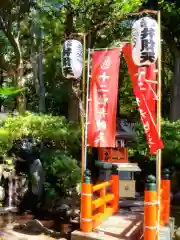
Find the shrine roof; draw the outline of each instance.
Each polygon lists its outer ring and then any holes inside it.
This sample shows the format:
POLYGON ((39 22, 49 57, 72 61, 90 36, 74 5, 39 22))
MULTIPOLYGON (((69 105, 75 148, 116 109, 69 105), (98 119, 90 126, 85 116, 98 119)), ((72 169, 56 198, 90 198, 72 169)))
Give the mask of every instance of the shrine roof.
POLYGON ((133 121, 128 120, 128 119, 123 118, 121 119, 117 119, 116 130, 116 139, 124 139, 132 140, 134 139, 135 141, 136 136, 135 129, 136 123, 133 121))
POLYGON ((128 172, 140 172, 141 170, 137 164, 135 163, 112 163, 118 167, 117 171, 118 170, 120 172, 125 172, 123 171, 128 172))

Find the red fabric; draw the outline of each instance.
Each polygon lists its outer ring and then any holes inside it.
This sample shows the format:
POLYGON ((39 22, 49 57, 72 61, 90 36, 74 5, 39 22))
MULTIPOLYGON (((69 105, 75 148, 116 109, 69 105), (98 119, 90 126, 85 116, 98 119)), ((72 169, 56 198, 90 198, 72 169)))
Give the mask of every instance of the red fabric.
MULTIPOLYGON (((147 82, 147 86, 146 99, 148 105, 151 113, 156 123, 156 112, 157 96, 157 84, 152 82, 147 82)), ((152 64, 146 68, 146 79, 152 81, 156 81, 156 68, 155 64, 152 64)))
POLYGON ((88 145, 92 147, 115 147, 116 123, 117 94, 118 88, 118 81, 120 60, 121 49, 111 49, 113 50, 101 51, 96 51, 92 53, 92 68, 91 72, 90 93, 89 99, 90 99, 89 105, 88 128, 88 145))
POLYGON ((145 131, 147 140, 149 145, 150 152, 151 154, 155 154, 158 149, 162 149, 163 147, 163 143, 160 137, 159 137, 156 125, 156 105, 157 101, 156 92, 156 86, 154 83, 150 83, 146 80, 150 80, 155 81, 156 75, 154 71, 155 70, 155 66, 154 64, 146 68, 147 67, 138 67, 138 66, 134 64, 132 57, 132 49, 130 44, 126 44, 123 48, 123 52, 128 66, 128 70, 132 80, 133 90, 136 98, 140 113, 141 120, 145 131), (145 73, 140 75, 140 72, 144 72, 145 73))

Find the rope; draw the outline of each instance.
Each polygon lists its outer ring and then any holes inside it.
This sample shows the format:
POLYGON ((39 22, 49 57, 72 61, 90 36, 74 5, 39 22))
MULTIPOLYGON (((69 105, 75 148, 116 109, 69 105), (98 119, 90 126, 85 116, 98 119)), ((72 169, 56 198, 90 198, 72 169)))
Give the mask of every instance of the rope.
POLYGON ((154 205, 160 205, 160 202, 158 201, 154 201, 152 202, 144 202, 144 205, 149 205, 147 206, 154 205))
POLYGON ((158 228, 156 227, 158 226, 145 226, 144 228, 153 230, 158 228))
POLYGON ((156 226, 144 226, 144 230, 147 229, 153 230, 156 229, 155 237, 154 240, 156 240, 158 232, 159 232, 159 226, 157 222, 156 221, 156 226))
POLYGON ((88 222, 92 222, 92 219, 84 218, 82 218, 82 221, 88 222))
MULTIPOLYGON (((152 230, 156 229, 155 237, 154 240, 158 239, 157 238, 157 235, 159 231, 159 225, 156 221, 156 226, 144 226, 144 229, 148 229, 152 230)), ((144 202, 144 205, 150 206, 151 205, 160 205, 160 201, 154 201, 152 202, 144 202)))
POLYGON ((83 196, 92 196, 92 194, 84 193, 80 194, 83 196))

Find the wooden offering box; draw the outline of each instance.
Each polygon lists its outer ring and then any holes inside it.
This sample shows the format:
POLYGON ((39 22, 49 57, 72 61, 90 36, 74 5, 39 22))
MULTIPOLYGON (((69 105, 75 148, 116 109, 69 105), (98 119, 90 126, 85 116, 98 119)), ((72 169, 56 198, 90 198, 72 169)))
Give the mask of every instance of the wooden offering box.
POLYGON ((137 172, 141 171, 137 164, 135 163, 118 163, 120 164, 116 164, 118 168, 119 174, 119 190, 120 198, 135 198, 136 192, 135 186, 134 173, 137 172))

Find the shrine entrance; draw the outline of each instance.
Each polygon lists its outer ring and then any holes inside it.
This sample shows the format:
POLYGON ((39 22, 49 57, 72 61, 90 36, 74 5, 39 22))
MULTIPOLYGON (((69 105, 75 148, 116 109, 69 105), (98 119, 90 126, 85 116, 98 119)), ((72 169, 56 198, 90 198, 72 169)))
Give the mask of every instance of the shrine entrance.
POLYGON ((101 181, 108 180, 110 179, 111 173, 112 172, 105 168, 106 164, 110 163, 116 166, 119 174, 119 198, 128 199, 135 199, 136 193, 136 183, 134 178, 134 174, 135 172, 139 172, 141 171, 137 164, 138 163, 131 163, 129 160, 128 152, 128 148, 136 138, 135 133, 135 127, 136 123, 132 121, 128 121, 128 119, 121 118, 117 118, 119 119, 116 119, 117 123, 116 128, 116 148, 98 148, 98 162, 96 159, 96 167, 100 166, 101 168, 99 177, 101 181))
MULTIPOLYGON (((156 178, 149 176, 148 177, 144 194, 144 230, 142 227, 143 220, 141 215, 135 214, 132 219, 138 219, 139 223, 131 222, 131 229, 136 226, 138 230, 138 235, 129 237, 132 239, 141 239, 140 235, 144 233, 144 239, 149 240, 156 239, 156 235, 159 236, 160 226, 164 226, 169 220, 169 198, 167 199, 169 192, 169 188, 161 192, 162 181, 161 178, 161 150, 163 147, 163 143, 161 139, 161 50, 160 17, 160 12, 154 12, 158 17, 158 24, 153 18, 147 17, 141 18, 134 23, 132 29, 132 44, 128 43, 120 43, 118 47, 106 49, 88 49, 87 83, 86 94, 85 131, 83 136, 82 153, 82 177, 81 210, 81 226, 82 240, 85 233, 102 232, 106 232, 105 228, 111 225, 109 232, 108 239, 123 239, 130 236, 121 234, 119 235, 114 232, 114 219, 117 219, 117 229, 123 224, 123 231, 127 226, 123 221, 123 213, 119 213, 119 203, 121 195, 125 198, 135 198, 135 184, 133 175, 135 171, 140 171, 137 165, 129 162, 128 151, 128 146, 129 142, 134 141, 134 135, 132 129, 127 131, 128 126, 117 119, 116 118, 118 83, 121 53, 123 52, 128 67, 133 89, 140 115, 141 120, 149 147, 150 153, 156 155, 156 178), (87 155, 94 147, 97 151, 96 158, 90 160, 94 161, 94 169, 89 169, 87 161, 87 155), (95 169, 99 169, 96 181, 92 181, 92 174, 95 169), (122 128, 126 133, 126 137, 122 135, 122 128), (147 42, 148 47, 143 44, 147 42), (160 53, 158 58, 158 49, 160 53), (151 51, 153 46, 154 52, 151 51)), ((91 239, 104 239, 104 233, 102 237, 93 235, 91 239)), ((153 12, 148 9, 146 12, 153 12)), ((135 13, 136 16, 142 13, 135 13)))

